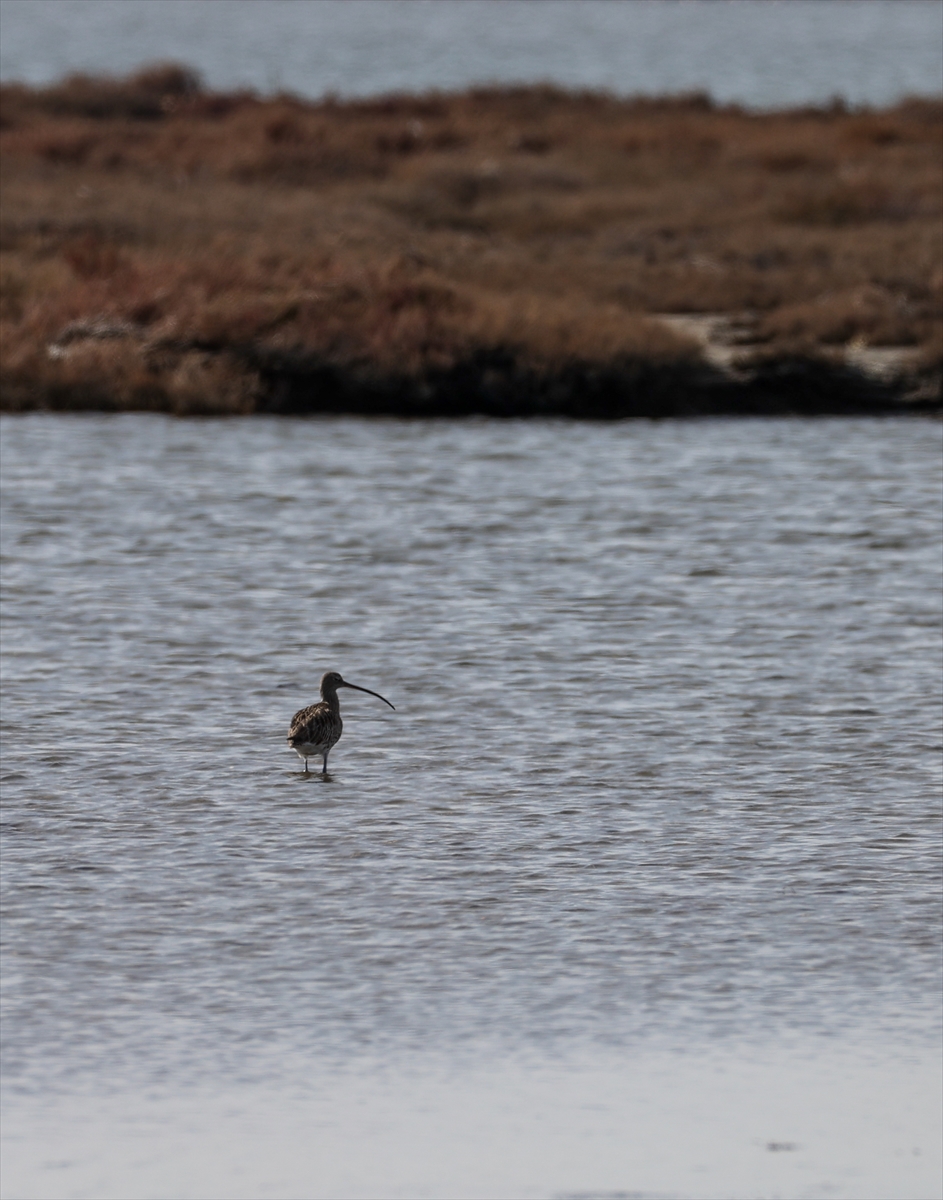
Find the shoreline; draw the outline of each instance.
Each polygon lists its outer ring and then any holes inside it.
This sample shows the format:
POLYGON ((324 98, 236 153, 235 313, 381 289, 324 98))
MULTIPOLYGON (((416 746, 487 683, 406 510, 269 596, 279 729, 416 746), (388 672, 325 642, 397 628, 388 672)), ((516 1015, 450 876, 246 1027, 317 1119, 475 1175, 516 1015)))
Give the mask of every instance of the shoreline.
POLYGON ((153 412, 182 416, 351 414, 425 419, 482 416, 501 418, 563 417, 587 420, 690 418, 713 416, 842 416, 939 415, 942 409, 939 373, 919 370, 912 349, 837 354, 770 356, 731 346, 725 335, 733 322, 719 313, 709 317, 672 315, 660 318, 672 327, 695 327, 701 344, 696 352, 668 362, 638 357, 599 362, 577 360, 549 367, 521 361, 513 347, 483 347, 446 366, 416 374, 380 371, 370 362, 343 364, 254 345, 221 349, 212 345, 148 344, 142 331, 123 327, 79 326, 46 350, 48 360, 60 364, 102 343, 131 341, 137 354, 178 361, 197 360, 205 372, 221 365, 226 377, 252 381, 244 393, 176 397, 154 386, 117 403, 102 380, 50 386, 33 395, 7 390, 0 399, 0 412, 60 411, 153 412))

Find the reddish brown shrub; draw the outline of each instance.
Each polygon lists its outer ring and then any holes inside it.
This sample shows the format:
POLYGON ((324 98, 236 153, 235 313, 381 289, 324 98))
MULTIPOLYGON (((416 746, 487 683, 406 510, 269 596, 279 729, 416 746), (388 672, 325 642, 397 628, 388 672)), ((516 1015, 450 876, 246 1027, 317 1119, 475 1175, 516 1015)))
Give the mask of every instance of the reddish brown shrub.
POLYGON ((706 96, 628 99, 550 87, 482 88, 451 95, 393 96, 351 103, 206 93, 186 68, 162 67, 121 80, 74 77, 52 88, 0 87, 3 404, 34 402, 164 406, 169 411, 242 411, 261 386, 250 364, 271 357, 364 366, 382 373, 418 373, 501 347, 542 369, 573 362, 686 361, 695 347, 650 314, 735 314, 770 355, 867 344, 920 347, 932 363, 943 313, 941 110, 936 101, 914 100, 877 112, 845 112, 840 106, 759 115, 714 105, 706 96))

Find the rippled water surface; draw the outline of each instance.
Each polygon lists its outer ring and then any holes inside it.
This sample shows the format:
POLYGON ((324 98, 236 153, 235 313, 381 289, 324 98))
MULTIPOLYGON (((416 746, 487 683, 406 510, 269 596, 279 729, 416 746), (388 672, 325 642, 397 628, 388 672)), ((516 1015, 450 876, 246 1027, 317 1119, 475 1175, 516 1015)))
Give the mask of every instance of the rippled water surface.
POLYGON ((409 1061, 417 1052, 509 1058, 750 1044, 860 1037, 918 1050, 936 1037, 939 982, 940 426, 916 420, 584 424, 327 420, 175 421, 156 417, 29 417, 3 420, 5 1057, 8 1087, 48 1095, 83 1081, 276 1079, 285 1062, 409 1061), (284 738, 293 711, 312 701, 327 667, 391 699, 397 712, 358 692, 340 692, 346 724, 326 778, 304 774, 284 738))

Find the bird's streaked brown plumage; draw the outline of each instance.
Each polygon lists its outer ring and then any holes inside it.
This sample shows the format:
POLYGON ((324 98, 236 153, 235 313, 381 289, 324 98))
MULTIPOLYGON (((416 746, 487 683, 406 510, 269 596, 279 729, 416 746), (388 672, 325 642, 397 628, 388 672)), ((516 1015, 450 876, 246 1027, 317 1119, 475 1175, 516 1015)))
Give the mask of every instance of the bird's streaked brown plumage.
POLYGON ((309 757, 321 757, 323 761, 322 773, 326 773, 329 752, 341 737, 343 727, 337 694, 338 687, 347 687, 375 696, 395 710, 395 706, 379 694, 345 681, 338 672, 332 671, 324 674, 320 682, 320 701, 297 712, 293 717, 288 735, 288 743, 304 760, 307 773, 309 757))

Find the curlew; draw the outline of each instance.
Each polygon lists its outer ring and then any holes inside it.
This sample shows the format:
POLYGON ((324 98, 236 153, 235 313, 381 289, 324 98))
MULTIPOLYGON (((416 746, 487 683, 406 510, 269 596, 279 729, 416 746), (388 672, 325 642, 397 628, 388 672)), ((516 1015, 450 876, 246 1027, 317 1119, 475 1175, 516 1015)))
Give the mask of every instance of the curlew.
POLYGON ((329 752, 341 737, 343 726, 337 694, 338 688, 343 687, 355 689, 377 697, 395 710, 395 706, 377 693, 345 681, 337 671, 329 671, 322 676, 320 683, 320 701, 297 712, 293 717, 288 735, 288 743, 305 761, 304 771, 308 773, 308 757, 321 756, 323 761, 322 774, 326 774, 329 752))

